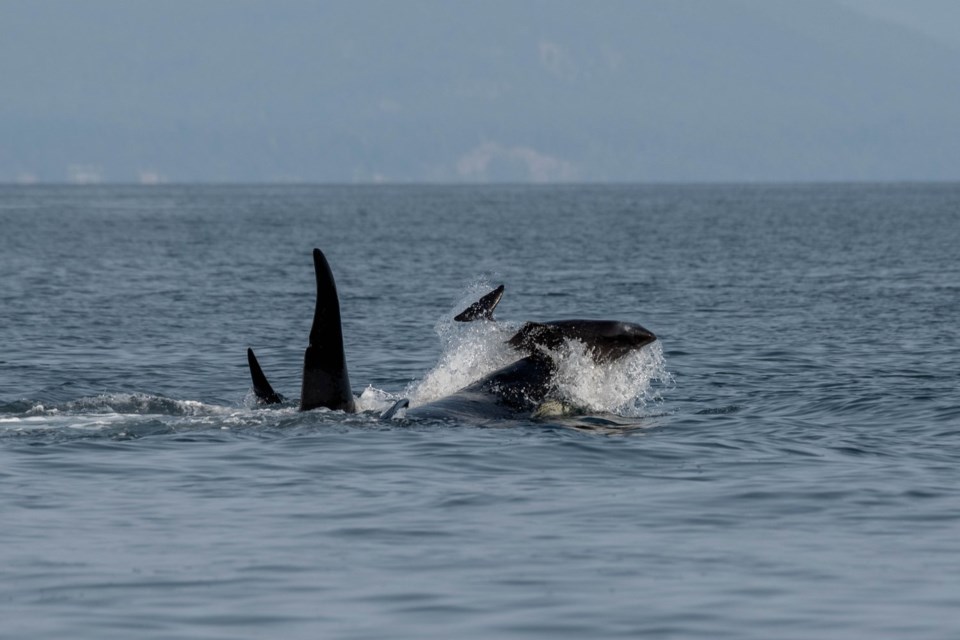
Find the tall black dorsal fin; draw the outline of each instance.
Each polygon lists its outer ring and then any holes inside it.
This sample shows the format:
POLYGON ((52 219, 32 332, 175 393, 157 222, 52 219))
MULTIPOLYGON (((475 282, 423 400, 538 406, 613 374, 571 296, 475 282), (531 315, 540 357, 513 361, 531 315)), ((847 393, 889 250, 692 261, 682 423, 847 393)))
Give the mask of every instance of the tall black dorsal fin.
POLYGON ((323 253, 316 247, 313 251, 317 291, 315 311, 309 339, 309 345, 305 351, 300 409, 304 411, 320 407, 355 413, 355 405, 349 381, 344 351, 338 295, 331 270, 323 253))
POLYGON ((468 322, 480 319, 494 321, 493 312, 502 297, 504 290, 504 285, 501 285, 482 297, 459 314, 453 318, 458 322, 468 322))
POLYGON ((254 392, 260 404, 278 404, 283 402, 283 396, 275 392, 263 372, 252 349, 248 347, 247 351, 248 363, 253 385, 254 392))

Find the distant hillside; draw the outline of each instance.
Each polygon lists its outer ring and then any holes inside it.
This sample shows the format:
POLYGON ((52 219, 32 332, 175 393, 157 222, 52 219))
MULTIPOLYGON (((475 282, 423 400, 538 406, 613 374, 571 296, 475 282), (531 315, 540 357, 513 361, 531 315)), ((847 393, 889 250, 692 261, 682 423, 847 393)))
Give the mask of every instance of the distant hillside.
POLYGON ((960 179, 960 52, 919 33, 870 18, 833 0, 607 0, 597 3, 562 0, 303 2, 10 2, 0 4, 0 179, 151 181, 554 181, 703 181, 960 179))

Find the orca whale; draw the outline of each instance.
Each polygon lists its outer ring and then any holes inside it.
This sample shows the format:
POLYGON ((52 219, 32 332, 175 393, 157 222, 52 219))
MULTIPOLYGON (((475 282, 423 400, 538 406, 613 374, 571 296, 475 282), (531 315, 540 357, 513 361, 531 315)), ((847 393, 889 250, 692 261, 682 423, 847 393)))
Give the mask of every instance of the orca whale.
MULTIPOLYGON (((656 340, 654 333, 637 324, 617 321, 575 319, 546 322, 526 322, 507 342, 518 355, 514 362, 468 385, 451 395, 406 411, 406 417, 444 417, 459 416, 508 417, 523 413, 533 413, 552 399, 557 371, 556 354, 570 341, 581 342, 596 363, 605 364, 616 361, 656 340)), ((357 411, 349 380, 344 348, 338 295, 332 272, 323 252, 315 248, 313 254, 316 283, 316 304, 307 348, 305 349, 299 410, 306 411, 320 407, 350 413, 357 411)), ((505 291, 501 285, 455 316, 457 322, 495 322, 493 313, 505 291)), ((257 403, 268 405, 282 403, 285 399, 273 389, 263 372, 252 349, 248 349, 248 363, 257 403)), ((409 407, 409 400, 401 399, 381 415, 382 419, 390 419, 409 407)))
MULTIPOLYGON (((315 247, 313 255, 316 285, 316 298, 314 316, 304 357, 301 393, 299 407, 302 412, 321 407, 353 413, 356 409, 349 380, 344 349, 338 295, 332 272, 323 253, 315 247)), ((265 376, 253 350, 248 347, 247 356, 255 395, 259 403, 267 405, 283 403, 283 397, 275 392, 265 376)))

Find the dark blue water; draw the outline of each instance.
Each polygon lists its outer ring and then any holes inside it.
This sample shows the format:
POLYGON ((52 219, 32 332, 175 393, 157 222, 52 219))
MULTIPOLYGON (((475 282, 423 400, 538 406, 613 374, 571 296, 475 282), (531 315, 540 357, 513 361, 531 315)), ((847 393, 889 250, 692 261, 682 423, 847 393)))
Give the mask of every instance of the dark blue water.
POLYGON ((0 188, 0 636, 14 638, 530 638, 639 637, 666 638, 953 638, 960 624, 960 185, 812 186, 0 188), (482 367, 491 354, 457 334, 448 320, 472 295, 502 281, 508 288, 497 314, 506 322, 581 317, 638 321, 661 338, 638 368, 609 378, 586 370, 575 380, 588 414, 500 422, 379 420, 376 410, 399 396, 442 392, 482 367), (313 307, 312 247, 325 250, 339 284, 351 380, 367 414, 257 408, 251 400, 244 351, 253 345, 278 391, 295 398, 313 307))

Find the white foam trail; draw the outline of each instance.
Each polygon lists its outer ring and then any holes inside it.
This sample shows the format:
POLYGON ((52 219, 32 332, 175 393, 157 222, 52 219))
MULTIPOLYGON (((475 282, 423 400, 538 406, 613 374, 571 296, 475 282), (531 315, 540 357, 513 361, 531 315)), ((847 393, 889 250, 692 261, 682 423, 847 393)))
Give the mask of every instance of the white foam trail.
POLYGON ((16 431, 21 430, 58 430, 65 429, 85 431, 96 431, 122 423, 129 422, 131 416, 122 414, 112 413, 93 414, 83 416, 49 413, 44 415, 29 415, 21 417, 9 417, 0 419, 0 428, 16 431))
POLYGON ((110 413, 140 415, 198 416, 218 415, 230 412, 232 409, 227 407, 207 404, 194 400, 182 400, 141 393, 114 393, 78 399, 67 403, 58 408, 45 409, 41 404, 33 408, 30 412, 65 412, 85 414, 94 413, 110 413))
POLYGON ((149 394, 131 393, 116 393, 81 398, 55 406, 36 404, 20 416, 4 416, 0 421, 0 428, 16 430, 29 429, 45 429, 98 430, 119 425, 134 425, 151 421, 182 423, 185 419, 188 424, 199 425, 229 423, 250 415, 249 411, 223 406, 206 404, 195 400, 178 400, 149 394))

